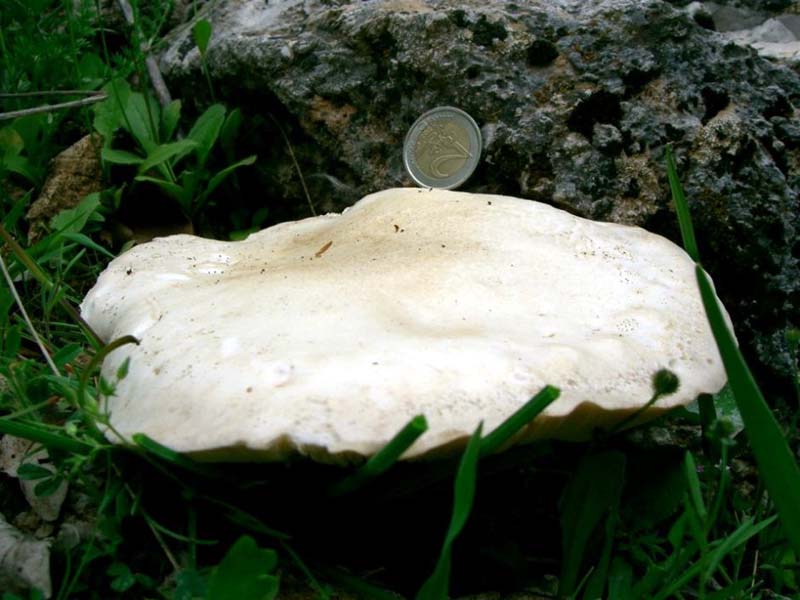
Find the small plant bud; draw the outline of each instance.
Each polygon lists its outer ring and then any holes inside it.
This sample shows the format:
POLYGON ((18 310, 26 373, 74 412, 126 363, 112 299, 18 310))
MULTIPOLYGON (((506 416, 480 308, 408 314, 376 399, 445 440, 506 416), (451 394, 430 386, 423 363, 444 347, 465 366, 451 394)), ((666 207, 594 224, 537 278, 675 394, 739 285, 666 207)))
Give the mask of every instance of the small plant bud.
POLYGON ((657 396, 663 396, 673 394, 678 390, 680 383, 679 378, 671 371, 667 369, 661 369, 653 375, 653 385, 654 391, 657 396))

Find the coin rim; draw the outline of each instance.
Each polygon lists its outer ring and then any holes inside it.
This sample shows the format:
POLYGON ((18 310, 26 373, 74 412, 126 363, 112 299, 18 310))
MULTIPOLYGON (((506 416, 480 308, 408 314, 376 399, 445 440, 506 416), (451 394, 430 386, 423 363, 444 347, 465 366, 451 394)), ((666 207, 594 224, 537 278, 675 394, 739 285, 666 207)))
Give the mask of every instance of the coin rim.
MULTIPOLYGON (((454 189, 465 183, 474 172, 480 160, 483 142, 480 129, 476 121, 467 113, 464 110, 448 105, 438 106, 427 111, 417 118, 408 130, 404 139, 403 148, 403 161, 405 169, 414 182, 421 187, 431 189, 454 189), (446 111, 451 111, 465 118, 472 127, 476 135, 477 141, 477 155, 471 167, 465 171, 463 178, 445 186, 432 186, 422 181, 416 176, 409 163, 409 143, 412 133, 419 124, 432 114, 446 111)), ((469 159, 466 164, 469 165, 469 159)))

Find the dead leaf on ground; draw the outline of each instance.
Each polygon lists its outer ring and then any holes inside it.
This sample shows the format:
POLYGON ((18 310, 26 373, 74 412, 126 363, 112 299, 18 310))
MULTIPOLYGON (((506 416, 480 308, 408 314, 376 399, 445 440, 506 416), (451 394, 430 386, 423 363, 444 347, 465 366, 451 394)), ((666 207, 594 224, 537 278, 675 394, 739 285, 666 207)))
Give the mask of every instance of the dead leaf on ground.
POLYGON ((63 210, 73 208, 88 194, 101 191, 102 187, 102 170, 100 158, 100 150, 102 146, 102 137, 95 133, 82 138, 54 158, 47 178, 39 196, 33 203, 27 214, 30 227, 29 232, 29 243, 37 242, 47 232, 47 226, 52 218, 63 210))

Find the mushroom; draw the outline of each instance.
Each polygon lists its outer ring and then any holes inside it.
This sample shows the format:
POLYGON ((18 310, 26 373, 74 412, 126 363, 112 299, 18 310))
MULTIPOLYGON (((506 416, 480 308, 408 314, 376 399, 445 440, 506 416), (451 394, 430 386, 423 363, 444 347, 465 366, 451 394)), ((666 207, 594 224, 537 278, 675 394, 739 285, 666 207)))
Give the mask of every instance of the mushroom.
POLYGON ((652 397, 652 376, 662 368, 679 376, 680 389, 647 409, 647 418, 721 388, 726 378, 695 284, 694 264, 681 248, 664 238, 636 227, 590 221, 541 203, 511 197, 425 189, 391 189, 365 197, 344 212, 279 224, 234 243, 181 235, 160 238, 129 250, 111 262, 81 305, 83 317, 106 341, 133 334, 142 343, 114 349, 106 358, 102 372, 109 381, 128 358, 129 370, 106 402, 112 428, 106 434, 115 442, 141 431, 166 446, 204 460, 278 460, 299 452, 320 461, 341 462, 376 453, 413 415, 425 414, 430 428, 402 458, 439 454, 461 444, 482 420, 488 432, 548 383, 561 389, 561 397, 527 427, 518 441, 545 438, 585 440, 598 428, 608 430, 643 406, 652 397))

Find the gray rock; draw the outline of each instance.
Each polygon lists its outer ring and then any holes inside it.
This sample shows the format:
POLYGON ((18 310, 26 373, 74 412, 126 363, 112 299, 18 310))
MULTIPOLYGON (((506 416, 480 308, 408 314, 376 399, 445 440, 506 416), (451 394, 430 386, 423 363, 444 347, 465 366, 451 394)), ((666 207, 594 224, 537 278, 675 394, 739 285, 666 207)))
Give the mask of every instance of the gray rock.
POLYGON ((800 39, 800 15, 796 14, 788 14, 777 17, 777 20, 780 22, 793 33, 796 39, 800 39))
POLYGON ((776 18, 771 18, 754 28, 735 32, 729 32, 729 38, 741 43, 753 44, 761 42, 770 44, 781 43, 790 43, 796 41, 796 35, 782 21, 776 18))
POLYGON ((766 18, 764 13, 743 8, 738 8, 730 6, 721 6, 717 8, 710 8, 713 20, 716 30, 720 32, 733 31, 753 28, 759 26, 766 18))
POLYGON ((800 42, 791 26, 795 27, 799 25, 797 15, 784 15, 774 18, 769 18, 762 23, 752 28, 725 32, 721 34, 726 39, 743 46, 753 47, 761 56, 781 62, 796 69, 800 66, 800 42))
POLYGON ((49 598, 52 593, 52 586, 49 567, 50 551, 50 541, 37 540, 23 534, 7 522, 4 517, 0 514, 0 590, 11 593, 16 592, 21 593, 30 590, 38 590, 44 598, 49 598))
MULTIPOLYGON (((706 267, 711 271, 747 351, 775 369, 787 374, 790 362, 781 333, 797 310, 800 275, 797 240, 800 144, 795 106, 800 100, 800 79, 796 73, 759 57, 753 49, 726 42, 719 34, 699 26, 685 11, 661 0, 533 0, 517 3, 469 0, 454 5, 444 0, 307 1, 217 0, 204 9, 215 30, 206 61, 220 97, 250 114, 250 143, 259 149, 261 177, 256 184, 265 198, 292 198, 295 208, 285 216, 302 216, 306 203, 281 137, 266 115, 273 113, 289 137, 319 210, 339 210, 367 192, 412 183, 402 167, 401 148, 406 130, 420 114, 437 105, 455 105, 467 111, 481 124, 485 142, 482 164, 464 189, 514 195, 551 203, 589 218, 641 225, 680 241, 664 166, 664 147, 672 142, 693 213, 706 267)), ((187 99, 201 93, 205 86, 189 26, 173 33, 161 64, 175 93, 187 99)))
MULTIPOLYGON (((739 9, 744 10, 775 13, 790 10, 797 0, 718 0, 715 2, 709 2, 705 4, 714 4, 728 6, 739 9)), ((678 5, 688 2, 686 0, 668 0, 670 3, 678 5)))
POLYGON ((754 42, 750 44, 762 56, 779 61, 791 66, 796 69, 800 67, 800 42, 796 41, 788 42, 754 42))
MULTIPOLYGON (((202 6, 207 0, 172 0, 168 5, 160 0, 138 0, 138 14, 147 19, 160 18, 166 18, 166 25, 171 27, 176 26, 187 21, 196 9, 202 6)), ((113 31, 123 32, 129 29, 118 0, 100 0, 96 3, 91 4, 90 9, 100 10, 97 14, 98 20, 97 24, 113 31)), ((71 0, 74 10, 86 10, 88 5, 80 0, 71 0)))
POLYGON ((787 7, 784 3, 772 3, 772 11, 768 5, 759 5, 758 10, 745 6, 740 6, 738 2, 722 5, 715 2, 692 2, 685 7, 685 11, 700 25, 721 33, 726 39, 741 45, 754 48, 760 55, 783 63, 797 70, 800 66, 800 15, 795 14, 800 8, 800 2, 787 7), (779 9, 786 10, 786 13, 775 12, 779 9))
MULTIPOLYGON (((0 471, 11 477, 17 478, 17 469, 24 464, 36 465, 52 472, 56 470, 50 461, 47 450, 28 440, 10 435, 4 435, 0 440, 0 471)), ((38 517, 45 521, 55 521, 58 517, 62 505, 67 493, 68 487, 66 480, 62 481, 53 493, 41 496, 36 494, 35 489, 41 480, 20 480, 20 486, 27 501, 38 517)))

